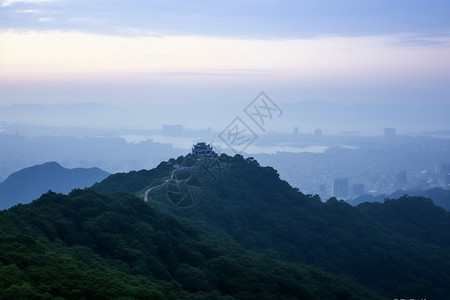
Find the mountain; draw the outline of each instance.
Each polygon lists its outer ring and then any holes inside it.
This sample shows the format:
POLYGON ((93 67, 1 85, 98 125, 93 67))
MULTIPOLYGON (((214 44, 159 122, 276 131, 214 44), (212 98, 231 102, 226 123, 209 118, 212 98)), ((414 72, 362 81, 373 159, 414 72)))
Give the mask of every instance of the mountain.
POLYGON ((382 202, 388 198, 393 199, 401 197, 404 195, 415 196, 423 197, 432 199, 434 204, 443 208, 448 211, 450 211, 450 190, 439 188, 434 188, 423 191, 406 191, 400 190, 393 193, 388 196, 386 195, 372 196, 374 195, 363 195, 356 198, 348 201, 351 205, 357 205, 366 202, 382 202))
POLYGON ((5 209, 19 203, 28 203, 37 198, 44 193, 50 190, 61 193, 67 193, 76 188, 82 188, 90 186, 96 182, 103 180, 110 174, 98 168, 91 168, 87 169, 81 168, 67 169, 54 162, 49 162, 44 164, 30 167, 19 171, 12 174, 3 181, 0 185, 0 209, 5 209))
POLYGON ((414 298, 445 299, 450 293, 448 285, 450 281, 450 240, 448 232, 450 221, 450 213, 436 206, 428 199, 420 197, 404 197, 392 200, 383 204, 352 206, 345 202, 332 198, 323 203, 318 196, 305 195, 279 178, 279 174, 273 168, 260 166, 256 160, 238 155, 231 157, 224 155, 217 159, 206 160, 189 155, 162 163, 154 170, 115 174, 91 187, 96 191, 109 194, 121 191, 135 194, 144 199, 145 190, 152 188, 148 193, 149 205, 160 209, 172 215, 185 220, 209 232, 233 239, 248 249, 285 261, 307 263, 350 278, 388 298, 414 298), (201 189, 201 198, 196 197, 191 208, 184 204, 183 196, 201 189), (183 192, 182 188, 186 182, 189 189, 183 192))
POLYGON ((380 223, 394 232, 399 233, 411 239, 432 245, 440 246, 446 248, 450 247, 450 222, 449 213, 442 208, 434 205, 431 199, 420 197, 412 197, 405 195, 397 199, 387 199, 383 204, 379 203, 365 203, 361 204, 357 207, 359 211, 363 213, 367 219, 371 219, 380 223))
POLYGON ((30 204, 21 204, 0 212, 0 299, 229 299, 384 299, 375 293, 345 277, 330 274, 318 268, 298 263, 288 263, 249 251, 231 240, 202 232, 187 222, 177 219, 151 207, 141 199, 126 193, 118 193, 108 196, 97 193, 90 189, 74 190, 67 195, 48 192, 30 204))

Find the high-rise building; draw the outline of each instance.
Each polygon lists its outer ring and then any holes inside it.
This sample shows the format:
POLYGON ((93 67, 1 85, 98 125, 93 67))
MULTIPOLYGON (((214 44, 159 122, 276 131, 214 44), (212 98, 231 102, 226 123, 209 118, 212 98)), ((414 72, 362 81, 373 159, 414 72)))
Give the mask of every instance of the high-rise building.
POLYGON ((343 178, 339 179, 335 179, 333 182, 333 196, 339 198, 348 198, 348 189, 349 191, 348 182, 348 178, 343 178))
POLYGON ((399 186, 403 186, 407 184, 407 174, 406 170, 402 170, 401 172, 397 174, 397 183, 399 186))
POLYGON ((396 129, 394 128, 385 128, 384 131, 384 136, 391 137, 396 135, 396 129))
POLYGON ((438 185, 445 188, 446 186, 447 188, 450 184, 450 163, 440 163, 437 168, 437 173, 438 185))
POLYGON ((182 125, 178 124, 176 125, 172 125, 164 124, 163 127, 163 135, 170 136, 177 136, 182 134, 183 130, 183 129, 182 125))
POLYGON ((294 127, 293 129, 293 133, 294 135, 298 135, 299 133, 299 128, 298 127, 294 127))
POLYGON ((322 130, 320 129, 315 129, 314 134, 314 135, 318 137, 322 136, 322 130))
POLYGON ((352 189, 352 196, 355 197, 362 195, 364 195, 364 184, 353 184, 352 189))
POLYGON ((326 185, 325 184, 321 184, 319 187, 319 193, 320 193, 324 194, 326 191, 326 185))

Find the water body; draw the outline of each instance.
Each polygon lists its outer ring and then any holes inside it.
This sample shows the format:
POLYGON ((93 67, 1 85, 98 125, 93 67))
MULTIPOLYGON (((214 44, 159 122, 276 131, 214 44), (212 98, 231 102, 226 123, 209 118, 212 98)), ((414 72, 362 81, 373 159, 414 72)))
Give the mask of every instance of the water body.
MULTIPOLYGON (((218 152, 222 152, 231 155, 235 154, 226 144, 221 141, 219 142, 215 141, 199 140, 198 138, 186 137, 178 137, 159 135, 124 135, 120 137, 124 139, 129 143, 137 143, 151 140, 154 142, 171 144, 175 148, 185 149, 189 151, 191 150, 193 144, 202 141, 213 144, 213 146, 217 148, 218 152)), ((246 148, 244 152, 248 154, 256 154, 260 153, 275 154, 278 152, 283 152, 300 153, 305 152, 318 153, 322 153, 331 146, 318 145, 303 147, 296 147, 288 144, 266 145, 268 146, 260 145, 256 145, 252 144, 246 148)), ((349 148, 352 146, 339 145, 343 147, 349 148)))
POLYGON ((187 137, 179 137, 159 135, 122 135, 121 138, 125 139, 127 143, 138 143, 150 140, 157 143, 170 144, 175 148, 186 149, 191 149, 193 144, 200 141, 195 138, 187 137))

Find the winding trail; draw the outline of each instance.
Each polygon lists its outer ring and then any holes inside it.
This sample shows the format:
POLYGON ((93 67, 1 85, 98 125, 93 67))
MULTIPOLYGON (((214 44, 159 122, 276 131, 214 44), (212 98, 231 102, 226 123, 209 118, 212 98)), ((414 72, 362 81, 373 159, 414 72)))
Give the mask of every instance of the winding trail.
POLYGON ((149 192, 155 189, 160 188, 166 186, 169 182, 170 181, 176 181, 176 183, 178 186, 180 182, 186 181, 187 180, 182 180, 174 179, 173 177, 175 172, 178 171, 194 169, 198 168, 196 167, 198 166, 184 167, 176 166, 174 170, 172 170, 171 174, 170 179, 166 179, 164 183, 161 184, 150 188, 145 191, 144 200, 144 201, 148 201, 148 196, 149 192))

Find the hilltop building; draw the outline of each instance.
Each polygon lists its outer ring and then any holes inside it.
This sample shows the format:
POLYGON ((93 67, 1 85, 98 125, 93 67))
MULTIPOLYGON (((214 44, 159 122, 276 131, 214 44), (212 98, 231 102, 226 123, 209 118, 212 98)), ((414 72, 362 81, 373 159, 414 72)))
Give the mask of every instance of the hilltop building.
POLYGON ((195 155, 207 155, 205 156, 213 155, 214 153, 210 144, 206 144, 205 142, 198 142, 197 144, 193 145, 192 150, 192 154, 195 155))

